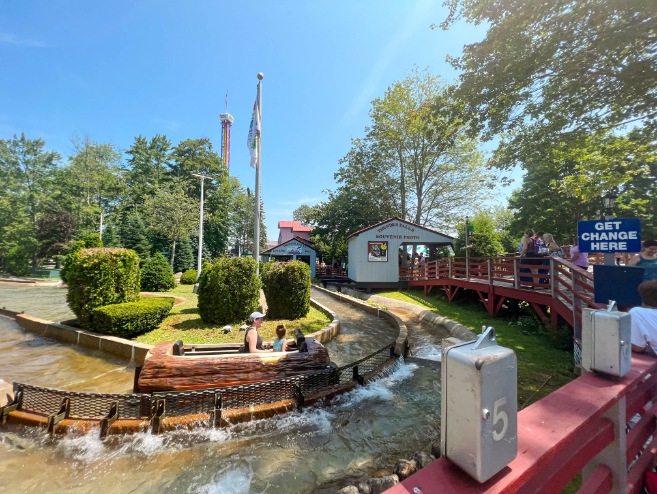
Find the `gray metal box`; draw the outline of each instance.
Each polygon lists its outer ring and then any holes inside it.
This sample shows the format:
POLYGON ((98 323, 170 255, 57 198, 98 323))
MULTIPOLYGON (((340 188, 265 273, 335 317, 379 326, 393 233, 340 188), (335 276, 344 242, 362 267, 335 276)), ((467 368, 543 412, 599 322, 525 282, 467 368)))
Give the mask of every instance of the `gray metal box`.
POLYGON ((445 348, 442 361, 441 434, 441 454, 454 463, 479 482, 484 482, 508 465, 517 455, 517 359, 513 350, 498 346, 494 328, 490 327, 476 340, 445 348))
POLYGON ((592 353, 591 370, 618 377, 622 377, 631 370, 631 314, 610 310, 597 310, 591 312, 591 329, 592 353))

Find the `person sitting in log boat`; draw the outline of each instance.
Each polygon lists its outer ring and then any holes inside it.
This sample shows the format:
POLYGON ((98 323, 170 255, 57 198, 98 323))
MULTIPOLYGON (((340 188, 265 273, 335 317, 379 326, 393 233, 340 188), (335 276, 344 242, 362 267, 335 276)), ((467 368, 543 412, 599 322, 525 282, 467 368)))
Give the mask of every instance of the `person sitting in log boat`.
POLYGON ((273 341, 273 351, 282 352, 286 352, 287 342, 285 338, 286 334, 286 329, 284 324, 279 324, 276 329, 277 338, 273 341))
POLYGON ((265 349, 262 337, 259 335, 258 330, 263 324, 263 320, 266 315, 256 311, 249 316, 250 327, 246 331, 244 342, 244 353, 260 353, 273 352, 272 348, 265 349))

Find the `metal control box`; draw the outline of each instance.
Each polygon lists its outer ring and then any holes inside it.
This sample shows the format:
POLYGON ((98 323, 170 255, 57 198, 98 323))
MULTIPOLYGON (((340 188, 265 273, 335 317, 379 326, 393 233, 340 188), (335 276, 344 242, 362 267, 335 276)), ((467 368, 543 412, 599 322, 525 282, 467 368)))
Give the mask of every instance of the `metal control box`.
POLYGON ((442 359, 441 432, 441 454, 454 463, 479 482, 484 482, 508 465, 517 455, 517 360, 514 351, 498 345, 494 328, 490 327, 476 340, 445 348, 442 359))
POLYGON ((582 328, 583 348, 583 358, 582 362, 585 369, 594 371, 621 378, 631 370, 631 317, 630 313, 615 311, 615 302, 611 302, 607 309, 597 310, 583 310, 582 328))

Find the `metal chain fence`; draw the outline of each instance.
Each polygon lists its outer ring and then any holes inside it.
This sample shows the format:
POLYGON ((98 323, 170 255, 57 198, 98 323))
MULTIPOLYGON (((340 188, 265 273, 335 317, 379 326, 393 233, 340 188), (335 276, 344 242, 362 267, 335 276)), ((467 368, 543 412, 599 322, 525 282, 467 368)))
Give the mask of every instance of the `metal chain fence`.
POLYGON ((375 373, 367 376, 369 381, 389 376, 403 361, 403 357, 394 354, 394 342, 373 353, 353 363, 340 367, 330 367, 322 371, 258 383, 189 391, 171 392, 157 392, 150 394, 110 394, 73 392, 19 383, 14 383, 14 393, 20 400, 18 410, 50 415, 58 413, 65 398, 69 400, 69 418, 86 419, 95 419, 105 417, 114 403, 118 403, 118 416, 127 419, 147 419, 153 416, 154 405, 164 400, 166 413, 168 417, 201 414, 208 414, 214 411, 219 396, 222 410, 239 409, 259 405, 269 404, 288 399, 297 399, 299 395, 306 396, 338 388, 354 381, 362 384, 364 375, 375 373))

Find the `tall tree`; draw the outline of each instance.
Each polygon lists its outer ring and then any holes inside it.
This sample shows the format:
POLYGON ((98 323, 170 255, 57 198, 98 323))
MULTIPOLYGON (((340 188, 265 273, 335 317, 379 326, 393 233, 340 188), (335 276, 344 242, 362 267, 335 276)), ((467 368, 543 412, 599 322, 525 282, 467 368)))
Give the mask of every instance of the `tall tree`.
POLYGON ((128 182, 131 187, 143 187, 156 189, 167 179, 167 175, 170 170, 170 157, 171 143, 165 135, 158 134, 149 141, 140 135, 135 138, 135 141, 132 145, 125 153, 131 157, 126 161, 130 169, 128 176, 128 182))
POLYGON ((27 208, 32 225, 36 225, 36 217, 40 210, 40 205, 52 188, 52 181, 57 165, 61 158, 59 154, 53 151, 49 152, 44 151, 45 143, 42 139, 29 140, 22 132, 20 139, 16 135, 10 140, 0 139, 0 181, 5 192, 12 193, 22 196, 27 208))
POLYGON ((335 177, 338 184, 355 189, 355 183, 360 182, 360 188, 375 188, 378 196, 400 212, 401 217, 425 226, 448 227, 468 210, 475 209, 483 199, 482 189, 493 186, 495 177, 485 170, 482 153, 478 151, 476 141, 466 135, 467 126, 459 115, 457 103, 452 99, 449 88, 435 75, 414 68, 403 80, 394 82, 386 91, 384 97, 374 100, 370 111, 371 125, 366 128, 366 137, 352 142, 352 148, 335 177))
POLYGON ((175 258, 176 241, 181 240, 188 240, 190 233, 197 225, 199 210, 199 202, 187 196, 179 183, 175 182, 167 187, 160 188, 154 197, 148 200, 145 206, 146 214, 149 220, 149 227, 153 232, 170 240, 172 244, 170 263, 173 270, 175 258))
POLYGON ((450 12, 442 27, 446 29, 459 20, 490 25, 484 41, 464 46, 463 55, 450 59, 454 67, 461 71, 458 94, 471 121, 473 133, 482 133, 485 140, 504 134, 509 136, 497 152, 507 154, 505 161, 522 164, 527 156, 543 145, 548 148, 576 137, 633 125, 642 126, 654 133, 657 129, 657 3, 652 0, 643 0, 612 2, 605 0, 498 0, 445 0, 450 12))

